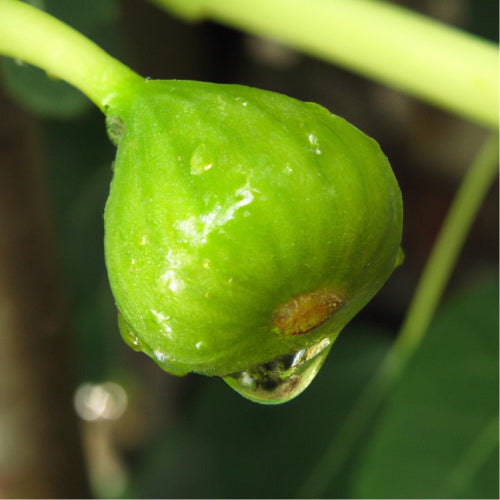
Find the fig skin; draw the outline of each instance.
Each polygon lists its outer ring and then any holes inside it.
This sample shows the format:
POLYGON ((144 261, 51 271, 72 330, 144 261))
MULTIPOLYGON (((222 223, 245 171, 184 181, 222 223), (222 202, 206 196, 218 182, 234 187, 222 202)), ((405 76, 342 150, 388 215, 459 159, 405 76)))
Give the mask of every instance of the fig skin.
POLYGON ((195 372, 207 375, 225 376, 310 347, 327 338, 333 343, 341 329, 379 290, 397 265, 402 225, 402 203, 400 191, 388 161, 375 141, 317 104, 302 102, 283 95, 242 86, 186 81, 147 81, 127 99, 117 100, 107 111, 110 134, 118 146, 110 192, 105 211, 105 252, 110 284, 119 310, 122 335, 131 346, 148 354, 165 370, 177 375, 195 372), (318 318, 314 320, 302 304, 307 304, 318 318))

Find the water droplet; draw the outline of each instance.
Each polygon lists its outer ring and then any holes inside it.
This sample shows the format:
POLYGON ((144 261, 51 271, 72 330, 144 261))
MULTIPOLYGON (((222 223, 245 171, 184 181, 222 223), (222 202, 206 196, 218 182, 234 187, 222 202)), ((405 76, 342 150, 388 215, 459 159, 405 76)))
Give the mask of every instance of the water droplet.
POLYGON ((205 144, 203 144, 197 148, 192 155, 190 160, 191 174, 196 175, 200 175, 212 169, 213 163, 209 156, 208 150, 205 144))
POLYGON ((314 134, 310 133, 308 136, 308 140, 310 144, 314 146, 318 145, 318 139, 314 134))
POLYGON ((165 334, 168 338, 172 339, 172 328, 169 323, 170 319, 170 317, 164 314, 153 309, 151 309, 151 312, 158 322, 161 329, 160 333, 161 333, 165 334))
POLYGON ((236 215, 241 208, 251 204, 254 200, 253 189, 248 182, 234 192, 234 198, 227 197, 225 204, 215 203, 208 212, 179 221, 175 223, 176 228, 182 233, 182 237, 188 239, 192 245, 203 245, 207 243, 207 237, 215 230, 217 230, 236 217, 236 215))
POLYGON ((308 140, 312 147, 313 145, 314 149, 314 153, 318 155, 320 155, 322 152, 320 148, 319 147, 319 141, 317 137, 313 134, 311 132, 308 136, 308 140))
POLYGON ((155 350, 154 349, 153 354, 158 362, 162 363, 169 358, 168 357, 165 353, 164 353, 159 350, 155 350))
POLYGON ((318 372, 330 349, 331 343, 327 337, 320 342, 307 349, 302 349, 294 353, 278 357, 271 361, 244 371, 228 375, 222 378, 228 385, 247 399, 264 404, 278 404, 286 402, 294 398, 307 388, 318 372))
POLYGON ((107 133, 112 143, 116 146, 118 146, 119 142, 125 131, 125 125, 119 117, 115 115, 106 117, 106 127, 107 133))
POLYGON ((129 270, 134 273, 137 272, 136 259, 134 258, 133 257, 130 261, 130 263, 129 270))
POLYGON ((167 286, 170 291, 175 292, 181 291, 185 289, 185 284, 181 277, 172 269, 168 269, 161 277, 162 283, 167 286))
POLYGON ((123 317, 120 311, 118 311, 118 322, 120 333, 125 343, 135 351, 138 352, 142 350, 142 346, 139 340, 133 331, 129 326, 123 317))

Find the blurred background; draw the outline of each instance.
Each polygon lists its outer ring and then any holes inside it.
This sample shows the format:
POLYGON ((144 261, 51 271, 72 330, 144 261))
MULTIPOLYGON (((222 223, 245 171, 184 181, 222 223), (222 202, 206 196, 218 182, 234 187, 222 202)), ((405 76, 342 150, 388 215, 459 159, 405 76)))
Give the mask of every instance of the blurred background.
MULTIPOLYGON (((405 211, 403 246, 407 258, 378 295, 340 335, 319 375, 307 391, 294 401, 278 407, 261 406, 242 399, 220 380, 193 375, 178 378, 162 372, 152 360, 129 349, 121 340, 104 264, 102 215, 111 177, 114 148, 107 137, 103 117, 90 101, 63 82, 48 79, 43 72, 6 58, 1 59, 0 101, 0 497, 194 498, 286 498, 309 495, 302 489, 371 377, 396 335, 442 221, 463 174, 488 135, 487 130, 356 75, 275 43, 213 23, 188 24, 142 0, 39 0, 33 2, 79 30, 145 77, 187 79, 246 84, 320 103, 376 139, 389 158, 402 189, 405 211)), ((360 433, 353 449, 346 451, 341 464, 327 468, 324 497, 498 498, 498 188, 496 184, 485 200, 448 287, 443 304, 424 341, 369 426, 360 433)), ((498 2, 491 0, 450 0, 445 2, 402 0, 399 4, 498 42, 498 2)))

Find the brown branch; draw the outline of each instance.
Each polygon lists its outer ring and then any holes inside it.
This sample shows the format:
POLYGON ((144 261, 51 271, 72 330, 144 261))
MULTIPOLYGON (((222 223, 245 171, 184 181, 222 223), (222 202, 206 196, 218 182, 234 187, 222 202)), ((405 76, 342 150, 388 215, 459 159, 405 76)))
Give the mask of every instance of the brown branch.
POLYGON ((21 497, 30 498, 89 497, 89 493, 75 413, 72 407, 72 394, 74 390, 74 365, 71 353, 71 335, 50 222, 48 206, 35 124, 0 94, 0 356, 0 497, 21 497))

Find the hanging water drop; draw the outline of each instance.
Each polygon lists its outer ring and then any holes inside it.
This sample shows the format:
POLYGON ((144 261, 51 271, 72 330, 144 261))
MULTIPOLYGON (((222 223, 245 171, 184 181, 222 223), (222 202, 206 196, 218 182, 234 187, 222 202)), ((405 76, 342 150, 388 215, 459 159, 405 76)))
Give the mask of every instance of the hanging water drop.
POLYGON ((325 338, 308 349, 302 349, 298 352, 278 357, 273 360, 244 371, 228 375, 223 378, 226 383, 241 395, 250 400, 264 404, 278 404, 286 402, 294 398, 307 388, 317 374, 331 347, 329 338, 325 338))

